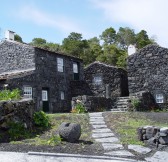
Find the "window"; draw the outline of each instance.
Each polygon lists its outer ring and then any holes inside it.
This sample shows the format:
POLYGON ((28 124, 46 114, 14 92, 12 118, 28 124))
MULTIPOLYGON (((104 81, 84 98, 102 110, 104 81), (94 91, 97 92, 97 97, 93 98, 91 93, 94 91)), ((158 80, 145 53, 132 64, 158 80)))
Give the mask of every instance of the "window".
POLYGON ((63 59, 61 58, 57 58, 57 68, 59 72, 63 72, 64 70, 63 59))
POLYGON ((164 98, 163 94, 156 94, 156 102, 159 103, 163 103, 164 99, 164 98))
POLYGON ((75 61, 73 64, 73 73, 78 73, 78 65, 75 61))
POLYGON ((32 87, 25 86, 24 89, 24 98, 28 98, 32 99, 32 87))
POLYGON ((42 101, 48 101, 48 91, 46 90, 42 90, 42 101))
POLYGON ((102 76, 94 76, 93 81, 94 84, 97 85, 101 85, 102 83, 102 76))
POLYGON ((64 100, 65 98, 64 90, 63 92, 62 90, 60 94, 61 96, 61 100, 64 100))

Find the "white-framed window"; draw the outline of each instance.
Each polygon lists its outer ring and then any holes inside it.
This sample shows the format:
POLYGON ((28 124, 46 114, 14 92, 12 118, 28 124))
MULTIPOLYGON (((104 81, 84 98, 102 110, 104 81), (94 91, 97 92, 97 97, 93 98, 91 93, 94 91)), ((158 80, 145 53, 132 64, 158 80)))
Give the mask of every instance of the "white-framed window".
POLYGON ((74 62, 73 65, 73 73, 78 73, 78 63, 74 62))
POLYGON ((101 85, 102 83, 102 76, 94 76, 93 81, 94 84, 97 85, 101 85))
POLYGON ((61 100, 64 100, 65 99, 65 95, 64 91, 60 91, 60 96, 61 100))
POLYGON ((42 101, 48 101, 48 91, 46 90, 42 90, 42 101))
POLYGON ((63 58, 57 58, 57 68, 58 72, 63 72, 64 71, 64 67, 63 58))
POLYGON ((24 86, 24 98, 28 98, 32 99, 32 87, 28 86, 24 86))
POLYGON ((164 102, 164 98, 163 94, 156 94, 156 103, 163 103, 164 102))

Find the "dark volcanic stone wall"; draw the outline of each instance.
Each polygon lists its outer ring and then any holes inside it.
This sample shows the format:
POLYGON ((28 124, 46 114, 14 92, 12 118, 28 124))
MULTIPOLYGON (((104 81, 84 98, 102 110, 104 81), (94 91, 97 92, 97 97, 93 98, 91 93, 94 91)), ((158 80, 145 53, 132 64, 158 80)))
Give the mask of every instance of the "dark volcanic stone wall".
POLYGON ((20 70, 34 68, 35 66, 34 48, 28 45, 17 42, 9 41, 4 41, 0 43, 0 73, 10 71, 16 70, 20 70))
MULTIPOLYGON (((34 48, 34 61, 35 70, 30 71, 18 76, 16 75, 12 77, 9 77, 6 81, 4 80, 0 81, 0 87, 2 87, 4 83, 5 84, 9 84, 9 89, 18 88, 23 89, 23 86, 31 86, 33 89, 33 98, 35 102, 36 106, 36 110, 41 110, 43 106, 42 97, 42 89, 48 89, 49 107, 49 112, 66 112, 71 110, 71 102, 72 96, 70 83, 73 79, 74 81, 73 66, 73 62, 78 62, 79 64, 79 73, 80 75, 79 80, 83 80, 83 65, 82 60, 72 57, 57 53, 52 52, 38 48, 34 48), (64 62, 64 72, 58 72, 57 67, 57 58, 63 58, 64 62), (63 91, 65 95, 65 99, 61 101, 61 94, 60 96, 61 91, 63 91)), ((20 50, 20 45, 18 45, 17 42, 13 48, 17 49, 17 50, 12 52, 21 53, 17 51, 18 50, 20 50)), ((26 51, 24 54, 26 55, 27 53, 26 51)), ((21 57, 25 57, 27 56, 23 56, 21 57)), ((20 67, 19 64, 18 67, 20 67)))
POLYGON ((148 45, 134 54, 128 57, 128 64, 127 71, 128 69, 128 74, 129 92, 131 93, 135 93, 141 91, 150 91, 154 96, 155 98, 155 94, 160 93, 164 94, 164 99, 166 103, 167 101, 168 87, 168 49, 160 47, 156 45, 148 45))
POLYGON ((95 96, 101 97, 114 98, 122 96, 127 96, 129 95, 128 91, 128 87, 127 72, 124 70, 123 69, 112 66, 107 65, 99 62, 95 62, 91 64, 84 70, 84 75, 85 79, 94 95, 95 96), (98 76, 98 75, 102 77, 102 84, 100 85, 96 85, 93 80, 94 80, 94 76, 98 76))

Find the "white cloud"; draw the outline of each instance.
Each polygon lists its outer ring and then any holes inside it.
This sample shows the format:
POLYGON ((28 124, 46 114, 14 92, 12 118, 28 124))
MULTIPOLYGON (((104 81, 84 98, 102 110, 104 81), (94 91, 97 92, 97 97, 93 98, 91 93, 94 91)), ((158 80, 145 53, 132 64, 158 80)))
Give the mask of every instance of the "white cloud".
POLYGON ((168 11, 167 7, 168 5, 168 1, 166 0, 140 0, 142 1, 134 0, 90 0, 95 6, 103 11, 106 19, 111 20, 112 24, 117 23, 122 23, 127 24, 138 31, 143 29, 147 31, 150 36, 155 35, 158 37, 157 41, 161 46, 168 47, 168 31, 167 33, 168 23, 167 19, 168 11))
POLYGON ((70 34, 68 33, 76 31, 74 32, 84 33, 84 32, 79 25, 68 18, 66 16, 62 15, 52 15, 46 12, 40 10, 34 6, 30 5, 25 5, 27 6, 21 6, 18 12, 17 13, 17 17, 22 18, 24 20, 32 22, 35 24, 42 26, 44 26, 54 28, 57 30, 59 30, 65 34, 70 34))

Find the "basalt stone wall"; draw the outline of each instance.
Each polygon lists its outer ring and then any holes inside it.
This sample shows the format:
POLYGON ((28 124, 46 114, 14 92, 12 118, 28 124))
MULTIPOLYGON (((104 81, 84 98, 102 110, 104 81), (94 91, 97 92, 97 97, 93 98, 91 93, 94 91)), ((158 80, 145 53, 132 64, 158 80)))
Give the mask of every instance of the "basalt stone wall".
POLYGON ((90 112, 95 112, 100 111, 107 110, 111 109, 112 105, 114 102, 113 100, 109 98, 110 99, 104 98, 106 97, 102 97, 90 96, 85 95, 81 96, 73 97, 72 100, 71 105, 72 103, 72 109, 76 107, 76 106, 79 102, 82 103, 86 110, 90 112))
MULTIPOLYGON (((133 94, 132 93, 130 97, 132 102, 134 101, 132 100, 137 100, 139 103, 136 108, 136 111, 150 111, 155 110, 159 108, 159 106, 155 101, 154 97, 153 96, 150 92, 145 91, 142 91, 138 92, 133 94)), ((132 106, 133 105, 129 102, 131 104, 128 104, 128 109, 131 110, 132 106)))
POLYGON ((72 95, 72 97, 80 96, 85 95, 91 95, 89 96, 93 95, 93 94, 89 86, 86 82, 87 81, 82 80, 80 81, 71 81, 70 84, 72 95))
POLYGON ((0 87, 3 87, 3 84, 8 84, 8 89, 18 88, 22 90, 23 90, 24 86, 28 86, 32 87, 33 93, 33 99, 35 102, 36 106, 36 110, 43 110, 44 108, 44 103, 42 100, 42 90, 45 90, 44 89, 48 91, 48 104, 49 109, 48 111, 52 113, 59 112, 67 112, 71 110, 71 105, 72 93, 70 85, 70 81, 74 80, 73 66, 73 62, 77 62, 79 65, 79 80, 83 80, 83 65, 82 60, 72 57, 67 56, 62 54, 59 54, 38 48, 35 48, 35 70, 30 71, 22 74, 20 75, 16 75, 9 77, 8 77, 6 81, 0 81, 0 87), (57 68, 57 58, 63 58, 64 66, 64 70, 63 72, 59 72, 57 68), (64 99, 61 100, 61 91, 64 92, 64 99))
POLYGON ((0 129, 8 129, 9 127, 8 123, 9 124, 11 122, 19 122, 23 123, 26 128, 31 129, 33 125, 33 114, 35 110, 35 105, 33 101, 34 100, 21 100, 19 101, 1 101, 0 104, 0 129))
POLYGON ((15 70, 20 70, 33 68, 35 67, 35 63, 34 48, 28 45, 13 41, 2 41, 4 42, 0 42, 0 73, 7 72, 15 70))
POLYGON ((129 95, 128 88, 127 72, 124 70, 123 69, 108 65, 98 62, 94 62, 84 69, 84 77, 89 86, 91 90, 94 95, 95 96, 99 97, 114 98, 122 96, 127 96, 129 95), (95 78, 97 78, 101 81, 97 84, 96 82, 95 84, 95 78))
POLYGON ((128 74, 129 92, 131 93, 135 93, 141 91, 149 91, 155 98, 156 94, 160 94, 160 93, 164 95, 164 103, 168 102, 167 101, 168 87, 167 85, 168 81, 168 49, 160 47, 156 45, 148 45, 134 54, 128 57, 128 64, 127 71, 128 69, 128 74))

